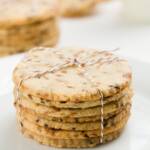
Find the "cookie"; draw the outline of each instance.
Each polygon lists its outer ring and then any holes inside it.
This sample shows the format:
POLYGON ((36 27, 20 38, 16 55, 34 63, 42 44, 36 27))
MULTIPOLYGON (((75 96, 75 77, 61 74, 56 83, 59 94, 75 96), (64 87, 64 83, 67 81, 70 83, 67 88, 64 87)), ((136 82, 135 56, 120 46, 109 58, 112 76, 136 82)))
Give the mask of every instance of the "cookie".
MULTIPOLYGON (((29 138, 33 139, 37 141, 41 144, 42 144, 55 147, 60 148, 85 148, 94 147, 99 144, 101 144, 99 138, 95 138, 81 139, 77 140, 79 139, 53 139, 49 138, 36 134, 33 132, 31 132, 31 131, 24 128, 21 128, 21 133, 22 131, 23 135, 29 138)), ((115 139, 120 136, 120 135, 122 131, 122 129, 116 132, 109 134, 105 136, 104 135, 103 143, 106 143, 111 141, 115 139)))
POLYGON ((0 56, 4 56, 6 55, 24 51, 34 47, 37 46, 55 46, 58 40, 59 35, 59 31, 57 23, 57 19, 59 8, 59 7, 58 3, 54 0, 26 0, 28 1, 22 0, 21 1, 15 0, 10 0, 12 1, 5 0, 1 0, 0 3, 0 15, 0 48, 0 56), (7 10, 9 11, 4 11, 7 10))
MULTIPOLYGON (((44 115, 36 113, 35 111, 27 108, 25 108, 16 104, 16 107, 17 111, 21 112, 19 111, 22 110, 26 112, 31 112, 29 113, 37 117, 38 118, 44 118, 45 120, 54 121, 62 123, 84 123, 89 122, 87 123, 98 121, 100 121, 100 117, 99 115, 90 117, 86 117, 74 118, 70 117, 72 116, 66 117, 57 117, 45 116, 47 115, 43 114, 44 115)), ((131 108, 131 104, 130 103, 124 106, 120 109, 115 112, 107 114, 108 115, 103 115, 103 119, 106 120, 117 115, 128 108, 131 108)))
MULTIPOLYGON (((65 109, 67 108, 62 109, 54 107, 49 107, 37 104, 36 104, 31 101, 20 99, 20 100, 16 102, 18 106, 26 108, 33 110, 38 114, 44 115, 52 117, 58 117, 58 118, 62 117, 67 117, 71 116, 73 118, 87 117, 96 116, 100 115, 101 112, 99 111, 101 110, 100 107, 95 107, 84 109, 65 109)), ((130 99, 125 96, 118 102, 117 103, 113 102, 107 105, 104 105, 103 110, 104 114, 102 115, 107 116, 105 115, 110 114, 117 111, 121 109, 125 106, 131 103, 131 97, 130 99)))
POLYGON ((132 101, 133 92, 132 87, 132 73, 127 61, 109 52, 91 49, 60 48, 55 49, 53 48, 48 48, 38 47, 30 50, 23 59, 16 67, 13 73, 15 106, 16 106, 18 122, 22 131, 33 137, 36 140, 44 144, 58 147, 89 147, 104 143, 107 141, 113 140, 125 126, 129 118, 132 101), (64 144, 60 143, 64 140, 64 144), (80 141, 80 144, 76 144, 80 141))
POLYGON ((92 101, 99 100, 101 96, 105 97, 112 96, 126 87, 130 85, 132 80, 131 71, 127 61, 123 59, 116 56, 110 52, 88 49, 60 48, 61 49, 43 48, 35 48, 28 53, 23 61, 19 63, 15 69, 13 74, 13 78, 14 84, 18 87, 20 92, 32 95, 41 98, 49 100, 58 101, 66 101, 77 102, 92 101))
MULTIPOLYGON (((28 95, 25 93, 21 93, 20 91, 19 96, 22 99, 26 99, 30 100, 35 103, 38 104, 50 107, 65 108, 82 108, 82 109, 94 107, 99 106, 100 104, 99 100, 90 102, 66 102, 52 101, 41 98, 36 97, 29 94, 28 95)), ((119 101, 124 95, 128 95, 132 97, 133 93, 131 88, 126 88, 124 89, 118 93, 111 97, 105 98, 104 99, 104 104, 107 104, 114 101, 119 101)), ((17 93, 17 87, 14 91, 14 95, 18 94, 17 93)))
POLYGON ((96 4, 96 0, 72 0, 73 1, 67 0, 59 0, 61 7, 61 14, 66 17, 70 17, 81 16, 87 15, 91 13, 92 13, 92 12, 95 7, 97 3, 96 4))
MULTIPOLYGON (((28 112, 24 109, 22 108, 18 108, 17 116, 18 116, 23 119, 29 120, 29 121, 34 123, 40 126, 46 127, 49 128, 57 129, 70 130, 79 131, 90 130, 94 130, 99 129, 100 125, 100 120, 96 121, 80 123, 64 123, 56 121, 52 121, 38 116, 38 114, 35 114, 29 111, 28 112)), ((124 109, 119 113, 109 118, 104 120, 104 127, 110 127, 114 124, 121 121, 124 118, 129 115, 130 111, 130 107, 127 107, 124 109)))
MULTIPOLYGON (((25 119, 23 119, 18 116, 18 122, 22 129, 22 127, 28 129, 33 132, 39 135, 50 138, 55 139, 85 139, 89 138, 100 137, 101 129, 85 131, 77 131, 69 130, 71 131, 65 130, 55 129, 44 127, 39 126, 36 124, 25 119)), ((115 124, 113 126, 104 128, 104 135, 111 134, 109 133, 115 132, 123 128, 125 125, 128 119, 128 116, 127 116, 124 118, 119 122, 118 122, 115 124)))

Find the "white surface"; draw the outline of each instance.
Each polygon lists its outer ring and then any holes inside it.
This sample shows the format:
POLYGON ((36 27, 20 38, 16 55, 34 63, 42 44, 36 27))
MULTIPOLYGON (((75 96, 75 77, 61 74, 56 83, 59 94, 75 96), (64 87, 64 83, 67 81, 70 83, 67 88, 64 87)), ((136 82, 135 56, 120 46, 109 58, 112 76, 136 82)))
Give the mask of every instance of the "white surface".
POLYGON ((139 22, 143 23, 141 22, 145 23, 149 22, 150 24, 150 1, 148 0, 122 0, 122 1, 124 5, 124 13, 126 17, 130 20, 132 20, 132 22, 139 22))
MULTIPOLYGON (((150 116, 149 118, 150 110, 150 100, 149 102, 150 94, 149 86, 148 82, 149 78, 150 70, 146 69, 148 68, 150 64, 146 63, 142 63, 138 61, 130 60, 129 60, 131 65, 132 65, 134 75, 135 91, 135 95, 133 99, 133 105, 132 114, 126 128, 120 138, 110 143, 94 148, 96 150, 102 149, 103 150, 137 150, 146 150, 150 149, 150 116), (138 69, 141 68, 140 70, 138 69)), ((19 131, 16 128, 15 110, 13 106, 13 95, 9 94, 0 97, 0 107, 1 105, 0 114, 0 150, 51 150, 55 148, 50 148, 46 146, 41 145, 35 142, 34 141, 23 137, 19 131)))
MULTIPOLYGON (((133 69, 136 89, 135 92, 135 96, 133 100, 133 111, 132 116, 125 131, 119 139, 111 143, 94 149, 113 150, 146 150, 150 149, 150 116, 149 118, 150 110, 150 87, 150 82, 149 78, 150 74, 150 35, 150 26, 142 25, 130 25, 121 18, 121 14, 120 10, 121 6, 118 1, 108 4, 102 6, 100 13, 94 16, 87 17, 78 19, 65 19, 61 21, 61 35, 60 42, 59 46, 69 46, 84 47, 99 48, 103 49, 110 50, 120 47, 120 51, 118 53, 125 56, 129 56, 137 59, 141 61, 135 61, 131 60, 131 64, 133 69)), ((14 108, 12 104, 13 103, 12 90, 12 84, 11 80, 12 76, 12 71, 14 67, 22 57, 22 55, 16 55, 11 57, 1 58, 0 61, 0 126, 0 150, 46 150, 51 149, 44 146, 38 145, 37 143, 27 139, 23 138, 20 134, 16 129, 15 120, 15 112, 14 108)))

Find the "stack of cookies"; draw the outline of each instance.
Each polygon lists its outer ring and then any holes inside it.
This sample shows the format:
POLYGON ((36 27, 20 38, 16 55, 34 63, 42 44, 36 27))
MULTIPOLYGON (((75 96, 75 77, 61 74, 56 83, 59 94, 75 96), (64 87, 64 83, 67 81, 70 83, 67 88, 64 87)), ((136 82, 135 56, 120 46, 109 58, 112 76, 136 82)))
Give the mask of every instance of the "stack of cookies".
POLYGON ((13 74, 13 78, 15 86, 14 90, 15 104, 17 112, 17 118, 20 129, 23 134, 43 144, 56 147, 73 148, 80 148, 91 147, 111 141, 119 136, 127 123, 130 113, 132 93, 132 89, 131 85, 132 81, 131 70, 127 61, 117 56, 110 52, 90 49, 83 49, 65 48, 55 49, 38 47, 31 50, 27 53, 25 57, 16 67, 13 74))
POLYGON ((97 3, 97 0, 59 0, 61 7, 61 13, 63 16, 70 17, 81 16, 86 15, 91 13, 95 7, 97 3))
POLYGON ((37 46, 53 46, 57 43, 59 35, 57 23, 57 17, 59 13, 59 5, 57 1, 55 0, 0 0, 0 56, 2 56, 15 53, 24 51, 30 48, 37 46))

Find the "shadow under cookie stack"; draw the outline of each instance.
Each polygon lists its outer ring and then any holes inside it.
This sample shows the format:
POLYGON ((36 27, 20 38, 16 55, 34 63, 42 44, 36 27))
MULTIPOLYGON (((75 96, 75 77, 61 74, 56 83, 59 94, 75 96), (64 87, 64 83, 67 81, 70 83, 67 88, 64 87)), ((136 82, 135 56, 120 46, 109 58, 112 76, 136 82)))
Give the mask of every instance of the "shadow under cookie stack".
POLYGON ((55 147, 72 148, 84 148, 93 147, 100 144, 106 143, 115 139, 121 134, 128 120, 130 114, 132 93, 131 82, 132 82, 131 71, 127 61, 116 56, 110 52, 95 50, 66 48, 62 49, 38 48, 34 48, 26 54, 25 59, 20 62, 15 69, 13 74, 13 78, 15 86, 14 90, 15 100, 15 105, 17 112, 17 118, 20 129, 24 135, 33 139, 42 144, 55 147))

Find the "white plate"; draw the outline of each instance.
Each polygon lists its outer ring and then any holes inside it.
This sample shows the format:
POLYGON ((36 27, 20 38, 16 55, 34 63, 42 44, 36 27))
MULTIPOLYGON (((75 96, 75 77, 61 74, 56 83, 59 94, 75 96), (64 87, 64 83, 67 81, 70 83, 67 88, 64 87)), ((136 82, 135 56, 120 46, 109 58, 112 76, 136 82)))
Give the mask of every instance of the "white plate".
MULTIPOLYGON (((150 64, 138 61, 132 59, 130 60, 129 60, 131 65, 132 65, 134 77, 135 95, 133 99, 133 103, 132 114, 130 119, 121 137, 114 141, 108 144, 94 148, 92 149, 99 150, 97 149, 110 150, 142 150, 146 150, 150 149, 150 116, 150 100, 149 102, 150 97, 149 78, 150 72, 149 68, 150 64)), ((51 150, 55 148, 50 148, 46 146, 43 146, 39 144, 32 140, 23 137, 17 129, 16 127, 15 110, 13 106, 13 98, 12 94, 8 94, 0 97, 0 108, 1 106, 0 113, 0 150, 51 150)))

